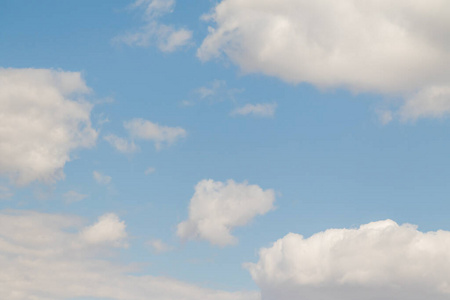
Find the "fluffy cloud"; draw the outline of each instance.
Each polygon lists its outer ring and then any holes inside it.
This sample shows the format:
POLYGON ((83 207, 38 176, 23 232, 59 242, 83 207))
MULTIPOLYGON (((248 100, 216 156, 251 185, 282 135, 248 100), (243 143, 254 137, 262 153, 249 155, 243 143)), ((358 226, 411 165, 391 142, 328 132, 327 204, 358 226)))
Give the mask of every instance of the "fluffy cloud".
POLYGON ((435 299, 443 300, 450 298, 450 231, 441 231, 424 233, 417 230, 416 226, 405 224, 401 226, 390 220, 386 220, 363 225, 356 229, 332 229, 318 233, 306 239, 300 235, 291 233, 274 243, 272 247, 260 250, 260 261, 255 264, 246 264, 253 278, 262 290, 262 298, 269 300, 289 300, 299 298, 313 300, 332 299, 336 300, 383 299, 405 299, 412 300, 435 299))
POLYGON ((260 300, 259 294, 255 292, 226 292, 206 289, 172 279, 162 277, 129 275, 137 272, 136 268, 120 265, 106 259, 112 255, 103 255, 111 252, 110 244, 98 244, 92 245, 83 238, 82 220, 75 216, 44 214, 32 212, 2 211, 0 215, 0 280, 0 298, 11 300, 31 300, 90 299, 134 300, 145 300, 149 299, 160 300, 178 299, 191 300, 203 299, 208 300, 260 300))
POLYGON ((231 112, 231 115, 243 115, 241 116, 251 115, 259 117, 272 117, 274 116, 277 105, 276 103, 263 103, 259 104, 246 104, 245 106, 237 108, 231 112))
POLYGON ((273 203, 275 200, 275 193, 272 189, 264 190, 256 185, 250 185, 246 182, 242 183, 237 183, 230 179, 226 183, 210 180, 202 180, 196 185, 194 195, 191 199, 189 207, 189 219, 179 224, 177 230, 177 235, 184 239, 203 239, 207 240, 213 244, 223 246, 236 243, 237 239, 229 232, 235 227, 242 226, 246 224, 256 216, 264 214, 273 209, 273 203))
POLYGON ((112 244, 116 246, 122 246, 127 247, 127 244, 123 242, 127 235, 125 228, 126 228, 124 221, 120 221, 117 215, 110 213, 104 215, 99 218, 98 222, 89 227, 85 228, 81 233, 81 238, 88 243, 93 244, 112 244))
POLYGON ((161 51, 166 52, 172 52, 180 48, 189 44, 192 38, 192 31, 182 28, 176 30, 173 26, 161 24, 158 20, 161 16, 172 12, 176 2, 172 0, 137 0, 131 7, 134 9, 138 8, 144 10, 144 19, 147 24, 135 31, 120 35, 114 38, 113 41, 117 43, 124 43, 130 46, 148 47, 152 44, 156 44, 161 51))
POLYGON ((89 89, 82 78, 80 73, 59 71, 43 69, 0 69, 0 172, 8 176, 18 184, 26 184, 32 181, 52 182, 64 178, 63 168, 66 162, 70 161, 70 154, 74 149, 94 146, 97 136, 97 132, 91 128, 90 114, 91 104, 81 100, 80 96, 89 92, 89 89))
POLYGON ((373 92, 395 97, 400 96, 405 100, 394 116, 408 120, 426 116, 433 117, 450 113, 450 72, 450 19, 448 15, 450 3, 444 0, 402 0, 393 2, 386 0, 371 0, 367 1, 349 0, 338 1, 328 0, 309 1, 303 0, 264 1, 258 0, 222 0, 208 18, 216 23, 215 28, 210 28, 207 36, 198 51, 199 59, 206 60, 225 54, 245 72, 261 72, 294 83, 307 82, 322 88, 344 87, 357 92, 373 92))
POLYGON ((130 135, 133 139, 138 139, 152 141, 154 142, 157 149, 161 148, 163 144, 171 145, 177 140, 186 136, 186 130, 180 127, 174 127, 162 126, 158 124, 142 119, 133 119, 127 122, 124 122, 124 126, 128 131, 130 135))

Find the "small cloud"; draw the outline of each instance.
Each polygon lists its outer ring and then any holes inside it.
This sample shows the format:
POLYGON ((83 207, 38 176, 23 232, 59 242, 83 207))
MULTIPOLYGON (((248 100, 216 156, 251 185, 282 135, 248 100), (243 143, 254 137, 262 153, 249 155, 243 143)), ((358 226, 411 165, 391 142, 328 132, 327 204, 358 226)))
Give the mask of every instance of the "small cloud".
POLYGON ((145 172, 146 175, 148 175, 153 173, 157 170, 153 167, 149 167, 145 172))
POLYGON ((226 89, 227 85, 225 81, 221 80, 214 80, 208 87, 204 86, 196 89, 195 92, 199 96, 201 100, 202 99, 210 97, 215 96, 219 93, 220 90, 226 89))
POLYGON ((166 25, 159 22, 159 18, 164 15, 172 12, 175 5, 175 0, 139 0, 130 6, 131 9, 143 9, 145 25, 138 29, 115 37, 112 41, 115 43, 123 43, 129 46, 147 47, 155 43, 162 52, 173 52, 178 49, 191 44, 192 36, 192 31, 183 28, 177 29, 171 25, 166 25))
POLYGON ((163 144, 170 145, 174 143, 179 139, 184 137, 187 135, 186 130, 180 127, 173 127, 163 126, 152 122, 147 120, 137 118, 124 123, 124 127, 128 130, 129 133, 132 138, 137 139, 152 141, 154 142, 157 149, 161 148, 163 144))
POLYGON ((225 101, 230 101, 234 102, 237 94, 242 93, 244 89, 233 88, 229 88, 226 81, 217 79, 204 86, 197 88, 192 91, 191 99, 181 101, 181 106, 192 106, 199 102, 215 103, 225 101))
POLYGON ((212 244, 222 246, 236 244, 238 240, 231 233, 233 228, 245 225, 258 215, 264 215, 274 208, 273 203, 275 200, 275 191, 271 189, 264 190, 257 185, 250 185, 246 182, 240 183, 230 180, 224 182, 209 180, 202 180, 196 185, 194 194, 190 201, 189 210, 189 219, 178 224, 177 229, 177 235, 184 240, 197 239, 207 240, 212 244))
POLYGON ((112 146, 117 150, 122 153, 133 153, 139 150, 139 147, 135 145, 136 144, 132 141, 130 142, 123 138, 117 136, 113 134, 108 135, 103 138, 112 146))
POLYGON ((104 113, 101 113, 96 116, 97 121, 97 125, 100 126, 101 126, 110 122, 109 118, 104 115, 104 113))
POLYGON ((277 107, 277 103, 262 103, 260 104, 246 104, 245 106, 237 108, 231 112, 231 115, 234 116, 239 115, 243 116, 250 115, 258 117, 273 117, 275 113, 277 107))
POLYGON ((97 183, 103 185, 107 185, 111 182, 112 178, 112 177, 105 175, 97 171, 93 171, 93 177, 97 183))
POLYGON ((165 243, 159 239, 154 239, 156 240, 151 240, 146 243, 147 246, 151 247, 151 248, 155 253, 159 254, 173 250, 173 247, 165 243))
POLYGON ((78 202, 83 200, 89 196, 87 195, 78 193, 78 192, 72 190, 70 191, 69 191, 64 194, 63 193, 63 198, 65 202, 65 203, 69 204, 74 202, 78 202))
POLYGON ((80 234, 81 239, 89 244, 96 244, 100 245, 105 244, 111 244, 116 247, 127 247, 128 245, 124 241, 127 236, 126 230, 126 226, 124 221, 120 221, 119 217, 113 213, 109 213, 100 217, 96 223, 91 226, 85 228, 80 234))
POLYGON ((186 100, 182 100, 180 104, 182 105, 180 106, 191 106, 195 105, 195 102, 193 101, 186 100))
POLYGON ((378 118, 380 122, 384 125, 388 124, 389 123, 393 120, 393 115, 392 111, 386 110, 382 110, 384 111, 377 111, 378 118))

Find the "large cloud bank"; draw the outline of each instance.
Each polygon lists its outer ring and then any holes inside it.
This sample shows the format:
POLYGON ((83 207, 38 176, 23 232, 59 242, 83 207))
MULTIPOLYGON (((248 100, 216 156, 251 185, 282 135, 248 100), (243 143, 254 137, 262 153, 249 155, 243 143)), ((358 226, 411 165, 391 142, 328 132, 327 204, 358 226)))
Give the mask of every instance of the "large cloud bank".
POLYGON ((386 95, 403 97, 404 101, 395 115, 405 120, 426 116, 442 116, 450 111, 450 20, 448 16, 450 2, 445 0, 401 0, 397 1, 379 0, 360 1, 356 0, 319 0, 315 1, 303 0, 222 0, 209 17, 215 24, 197 52, 200 59, 206 60, 225 54, 246 72, 261 72, 294 83, 307 82, 322 88, 341 87, 360 92, 374 92, 386 95))
POLYGON ((99 218, 98 222, 88 227, 83 227, 83 222, 80 218, 73 216, 12 211, 0 211, 0 298, 11 300, 56 300, 67 299, 164 300, 180 299, 185 300, 259 300, 259 294, 255 292, 225 292, 205 289, 172 279, 162 277, 129 275, 139 270, 111 262, 108 258, 112 257, 114 248, 123 246, 127 238, 125 223, 113 214, 107 214, 99 218))
POLYGON ((425 233, 418 231, 416 227, 408 224, 400 225, 390 220, 386 220, 363 225, 356 229, 332 229, 318 233, 308 238, 292 233, 275 242, 272 247, 260 250, 260 260, 255 264, 246 264, 253 278, 262 290, 262 299, 267 300, 288 300, 297 299, 320 300, 358 300, 362 299, 379 300, 393 299, 402 300, 418 300, 429 299, 442 300, 450 298, 450 232, 446 231, 429 232, 425 233))
POLYGON ((80 73, 59 71, 44 69, 0 69, 0 172, 10 177, 19 184, 25 184, 36 180, 44 182, 51 182, 63 178, 63 168, 66 162, 70 161, 70 154, 74 149, 93 146, 97 137, 97 133, 91 126, 90 115, 91 105, 79 99, 82 94, 88 93, 89 89, 82 78, 80 73))
POLYGON ((177 232, 178 236, 184 239, 203 239, 207 240, 213 244, 223 246, 237 243, 237 239, 231 234, 231 230, 235 227, 242 226, 246 224, 258 215, 263 215, 273 209, 273 203, 275 200, 275 193, 272 189, 264 190, 257 185, 250 185, 246 182, 240 183, 230 180, 224 183, 219 181, 207 180, 202 180, 195 186, 195 193, 190 202, 189 209, 189 219, 179 224, 177 232))

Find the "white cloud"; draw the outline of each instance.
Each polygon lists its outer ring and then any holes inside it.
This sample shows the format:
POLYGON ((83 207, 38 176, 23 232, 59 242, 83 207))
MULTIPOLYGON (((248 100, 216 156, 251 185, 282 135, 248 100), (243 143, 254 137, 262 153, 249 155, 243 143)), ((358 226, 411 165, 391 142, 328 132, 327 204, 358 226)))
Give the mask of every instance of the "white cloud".
POLYGON ((171 52, 190 44, 192 39, 192 31, 182 28, 177 30, 174 26, 162 24, 159 22, 159 18, 164 15, 172 12, 176 2, 172 0, 137 0, 131 7, 135 9, 144 9, 144 17, 146 24, 136 31, 129 32, 118 36, 113 39, 113 42, 118 43, 124 43, 130 46, 134 46, 147 47, 155 43, 162 52, 171 52))
POLYGON ((208 19, 215 22, 198 51, 199 59, 206 60, 225 54, 245 72, 260 72, 294 83, 308 82, 320 88, 345 88, 358 92, 374 92, 389 96, 402 96, 405 104, 399 109, 400 119, 441 116, 450 113, 450 84, 450 19, 448 15, 450 2, 443 0, 401 0, 397 1, 379 0, 360 1, 354 0, 320 0, 316 1, 298 0, 265 1, 257 0, 224 0, 219 2, 208 19))
POLYGON ((274 116, 277 105, 276 103, 261 103, 259 104, 247 104, 242 107, 237 108, 231 112, 231 115, 241 115, 245 116, 247 115, 251 115, 259 117, 272 117, 274 116))
POLYGON ((85 194, 81 194, 75 191, 72 190, 67 192, 63 195, 63 197, 66 203, 70 203, 82 201, 89 196, 85 194))
POLYGON ((120 221, 117 215, 110 213, 104 215, 99 218, 98 222, 89 227, 85 228, 80 234, 81 238, 85 241, 90 244, 110 244, 116 246, 120 246, 127 247, 127 245, 124 241, 127 236, 125 228, 126 228, 124 221, 120 221))
POLYGON ((128 131, 131 137, 135 139, 139 139, 153 141, 157 149, 160 149, 163 144, 171 145, 177 140, 186 136, 186 130, 180 127, 174 127, 162 126, 144 119, 137 119, 133 119, 127 122, 124 122, 124 126, 128 131))
POLYGON ((80 98, 83 94, 88 94, 89 90, 79 72, 69 72, 44 69, 0 69, 0 172, 8 176, 18 184, 26 184, 33 181, 52 182, 64 178, 63 167, 71 159, 70 155, 72 151, 78 148, 92 147, 95 143, 98 134, 91 126, 90 114, 91 105, 80 98))
POLYGON ((133 153, 139 150, 139 147, 135 145, 136 144, 132 141, 130 142, 123 138, 117 136, 113 134, 108 135, 103 138, 112 146, 117 150, 122 153, 133 153))
POLYGON ((367 299, 380 300, 387 299, 412 300, 435 299, 443 300, 450 298, 450 231, 441 231, 424 233, 417 230, 416 226, 405 224, 400 226, 392 220, 386 220, 363 225, 356 229, 332 229, 318 233, 306 239, 300 235, 291 233, 274 243, 272 247, 260 250, 260 258, 257 264, 246 264, 255 282, 260 286, 264 300, 289 300, 299 298, 313 300, 333 299, 338 300, 352 300, 367 299))
POLYGON ((247 182, 239 183, 229 180, 225 183, 211 180, 202 180, 195 186, 195 193, 190 202, 189 209, 189 219, 179 224, 177 230, 177 235, 184 239, 203 239, 207 240, 213 244, 223 246, 237 243, 236 237, 232 236, 230 232, 233 228, 245 225, 257 215, 263 215, 274 208, 275 194, 272 189, 264 190, 260 187, 256 185, 249 185, 247 182))
POLYGON ((97 171, 93 171, 93 177, 95 181, 99 184, 103 185, 107 185, 111 182, 112 178, 112 177, 103 174, 97 171))
POLYGON ((146 243, 148 246, 152 248, 152 250, 158 254, 166 252, 173 250, 173 247, 165 243, 162 240, 158 239, 154 239, 156 240, 151 240, 146 243))
POLYGON ((82 237, 82 220, 75 216, 36 213, 32 212, 6 211, 0 211, 0 294, 0 299, 20 300, 101 299, 124 300, 145 300, 149 299, 158 300, 180 299, 189 300, 258 300, 261 296, 256 292, 228 292, 206 289, 170 278, 141 275, 130 275, 138 271, 135 267, 125 266, 109 260, 111 249, 111 244, 88 244, 82 237))

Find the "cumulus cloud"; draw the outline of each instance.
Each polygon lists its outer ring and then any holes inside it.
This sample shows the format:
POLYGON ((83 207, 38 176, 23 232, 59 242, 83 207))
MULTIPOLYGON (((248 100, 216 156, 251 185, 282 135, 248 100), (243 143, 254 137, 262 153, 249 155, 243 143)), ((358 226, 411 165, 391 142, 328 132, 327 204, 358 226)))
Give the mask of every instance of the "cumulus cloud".
POLYGON ((152 122, 147 120, 137 118, 124 123, 124 126, 128 131, 130 135, 133 139, 138 139, 152 141, 154 142, 157 149, 159 149, 165 144, 170 145, 176 142, 177 140, 186 136, 186 130, 180 127, 173 127, 163 126, 152 122))
POLYGON ((135 145, 134 141, 129 141, 123 138, 117 136, 113 134, 108 135, 103 138, 112 146, 117 150, 122 153, 133 153, 139 150, 139 147, 135 145))
POLYGON ((386 0, 372 0, 368 1, 348 0, 339 1, 327 0, 311 1, 303 0, 262 1, 258 0, 223 0, 218 3, 211 15, 205 18, 216 22, 198 50, 198 57, 204 61, 225 54, 245 72, 260 72, 293 83, 308 82, 320 88, 346 88, 356 92, 373 92, 388 96, 403 97, 403 104, 394 115, 403 120, 412 120, 422 117, 442 116, 450 112, 449 74, 450 62, 450 20, 447 13, 450 9, 450 2, 443 0, 402 0, 393 2, 386 0))
POLYGON ((31 300, 91 299, 134 300, 145 300, 149 299, 160 300, 176 299, 193 300, 201 299, 208 300, 258 300, 261 296, 256 292, 228 292, 206 289, 170 278, 141 275, 130 275, 137 272, 136 267, 125 266, 107 259, 111 255, 104 255, 114 249, 110 243, 96 244, 88 243, 83 237, 83 220, 76 216, 14 211, 0 211, 0 280, 0 298, 11 300, 31 300))
POLYGON ((258 104, 247 104, 242 107, 239 107, 232 111, 230 115, 240 115, 242 116, 251 115, 259 117, 272 117, 274 116, 277 105, 276 103, 262 103, 258 104))
POLYGON ((99 218, 98 222, 89 227, 85 228, 80 235, 82 239, 88 243, 93 244, 111 244, 116 246, 120 246, 127 247, 127 244, 123 242, 127 236, 125 228, 126 228, 124 221, 120 221, 117 215, 110 213, 104 215, 99 218))
POLYGON ((95 143, 98 134, 91 126, 90 113, 92 105, 80 99, 82 95, 88 93, 89 89, 78 72, 69 72, 44 69, 0 69, 0 173, 8 176, 18 184, 25 184, 35 181, 39 181, 48 183, 64 178, 63 167, 71 158, 70 154, 74 149, 92 147, 95 143))
POLYGON ((256 216, 265 214, 274 208, 273 203, 275 200, 275 192, 271 189, 264 190, 257 185, 250 185, 246 182, 240 183, 230 180, 225 183, 219 181, 207 180, 202 180, 196 185, 194 195, 191 199, 189 207, 189 219, 179 224, 177 230, 177 235, 183 239, 204 239, 215 245, 223 246, 237 243, 236 237, 232 236, 230 231, 235 227, 242 226, 246 224, 256 216))
POLYGON ((172 0, 138 0, 130 7, 134 9, 142 9, 144 12, 144 20, 146 24, 137 30, 126 33, 118 36, 113 39, 113 42, 118 43, 124 43, 130 46, 134 46, 147 47, 155 43, 159 49, 164 52, 172 52, 189 44, 192 39, 192 31, 183 28, 177 29, 171 25, 167 25, 159 23, 159 18, 164 15, 172 12, 176 2, 172 0))
POLYGON ((375 300, 392 299, 405 299, 412 300, 435 299, 443 300, 450 298, 450 232, 441 230, 434 232, 419 232, 417 227, 409 224, 400 225, 390 220, 366 224, 354 229, 332 229, 318 233, 306 239, 301 235, 291 233, 274 243, 272 247, 260 250, 260 260, 255 264, 246 264, 253 278, 260 287, 263 299, 272 300, 286 300, 297 299, 322 300, 326 299, 345 300, 371 299, 375 300))
POLYGON ((88 195, 79 193, 75 191, 72 190, 67 192, 63 195, 65 202, 69 204, 69 203, 78 202, 83 200, 88 197, 88 195))
POLYGON ((93 171, 93 177, 95 181, 99 184, 104 185, 109 185, 107 184, 111 183, 112 177, 107 175, 105 175, 97 171, 93 171))

